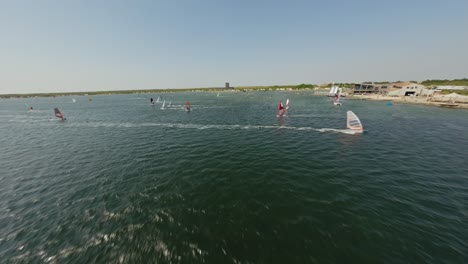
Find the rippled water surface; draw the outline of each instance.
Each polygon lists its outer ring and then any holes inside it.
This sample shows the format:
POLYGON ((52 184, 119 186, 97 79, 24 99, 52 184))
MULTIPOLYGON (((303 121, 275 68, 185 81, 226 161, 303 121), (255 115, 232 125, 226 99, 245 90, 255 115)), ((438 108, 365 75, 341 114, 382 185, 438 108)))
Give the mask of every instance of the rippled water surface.
POLYGON ((468 263, 468 111, 411 105, 386 106, 385 102, 344 100, 341 107, 333 106, 328 98, 293 92, 259 92, 237 93, 226 92, 217 97, 215 93, 178 93, 161 95, 171 107, 161 111, 161 104, 150 106, 149 95, 94 96, 92 102, 86 97, 67 97, 0 100, 0 262, 13 263, 335 263, 468 263), (353 110, 361 119, 367 132, 361 135, 345 134, 346 110, 353 110), (276 116, 277 102, 291 99, 291 109, 288 116, 280 120, 276 116), (65 122, 54 120, 53 107, 59 107, 67 118, 65 122), (191 100, 193 112, 185 112, 183 106, 186 100, 191 100), (28 105, 34 106, 34 111, 27 111, 28 105))

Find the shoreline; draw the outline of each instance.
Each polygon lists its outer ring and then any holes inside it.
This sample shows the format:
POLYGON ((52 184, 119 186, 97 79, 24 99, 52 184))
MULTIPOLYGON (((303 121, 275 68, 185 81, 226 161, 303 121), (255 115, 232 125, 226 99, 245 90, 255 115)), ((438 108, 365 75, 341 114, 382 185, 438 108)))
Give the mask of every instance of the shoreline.
POLYGON ((46 93, 36 93, 14 94, 0 94, 0 99, 21 98, 46 97, 78 96, 86 96, 107 95, 130 94, 140 94, 161 93, 184 92, 235 92, 258 91, 314 91, 314 88, 304 87, 296 87, 293 85, 286 85, 284 86, 243 86, 226 88, 224 87, 195 88, 183 88, 161 89, 130 90, 122 90, 100 91, 76 92, 68 92, 46 93))
POLYGON ((410 96, 402 97, 394 97, 378 95, 351 95, 346 97, 347 99, 358 100, 384 101, 388 101, 394 103, 412 104, 421 105, 441 107, 447 108, 460 109, 468 109, 468 103, 450 103, 439 101, 429 101, 430 97, 408 97, 410 96))
MULTIPOLYGON (((114 95, 133 94, 148 94, 188 92, 236 92, 259 91, 305 91, 312 92, 314 96, 325 96, 328 90, 321 88, 300 88, 292 86, 245 86, 243 87, 233 87, 229 89, 222 87, 200 88, 186 88, 137 90, 125 90, 103 91, 79 92, 55 93, 40 93, 18 94, 0 94, 0 99, 15 99, 26 98, 49 97, 82 96, 114 95)), ((395 97, 380 95, 351 95, 346 95, 346 99, 355 100, 385 101, 394 103, 411 104, 458 109, 468 109, 468 103, 463 103, 459 102, 455 103, 451 103, 439 101, 429 101, 430 97, 395 97)))

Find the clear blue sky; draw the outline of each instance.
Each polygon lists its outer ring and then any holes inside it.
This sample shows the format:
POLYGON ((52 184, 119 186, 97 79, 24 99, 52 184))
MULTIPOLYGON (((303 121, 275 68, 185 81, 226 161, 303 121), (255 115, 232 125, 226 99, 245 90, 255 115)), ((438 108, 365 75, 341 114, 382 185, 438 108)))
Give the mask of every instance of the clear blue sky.
POLYGON ((405 0, 376 0, 284 1, 224 0, 110 1, 16 0, 6 1, 0 0, 0 93, 55 92, 130 89, 145 89, 223 86, 227 80, 234 86, 336 82, 419 80, 431 78, 468 78, 468 0, 405 0))

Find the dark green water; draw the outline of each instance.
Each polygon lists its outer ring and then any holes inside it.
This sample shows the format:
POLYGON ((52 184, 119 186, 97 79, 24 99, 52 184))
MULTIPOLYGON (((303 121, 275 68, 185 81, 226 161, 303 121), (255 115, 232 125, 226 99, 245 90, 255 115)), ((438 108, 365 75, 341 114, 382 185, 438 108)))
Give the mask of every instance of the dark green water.
POLYGON ((409 105, 386 106, 384 102, 345 100, 342 107, 333 106, 326 97, 315 97, 305 93, 253 93, 222 93, 220 98, 213 93, 188 93, 162 94, 164 100, 178 106, 164 110, 149 105, 149 95, 97 96, 90 102, 84 97, 75 97, 78 102, 72 103, 72 97, 0 100, 0 261, 4 263, 468 263, 468 111, 409 105), (323 128, 345 129, 346 110, 352 110, 360 117, 368 133, 352 136, 338 131, 324 131, 323 128), (278 121, 276 114, 278 100, 291 98, 291 109, 288 117, 278 121), (68 119, 64 123, 53 119, 53 107, 59 107, 68 119), (194 111, 189 114, 182 109, 186 99, 191 101, 194 111), (28 113, 26 104, 36 109, 28 113))

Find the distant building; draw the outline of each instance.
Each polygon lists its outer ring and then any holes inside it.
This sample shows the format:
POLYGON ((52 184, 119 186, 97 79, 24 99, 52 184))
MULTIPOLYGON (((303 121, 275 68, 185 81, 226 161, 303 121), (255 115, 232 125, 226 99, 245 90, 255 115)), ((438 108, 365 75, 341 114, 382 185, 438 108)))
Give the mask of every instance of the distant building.
POLYGON ((428 89, 423 85, 411 82, 399 82, 397 83, 389 83, 379 84, 369 83, 355 84, 354 91, 353 89, 353 94, 378 94, 392 96, 421 96, 419 95, 427 96, 431 95, 436 91, 433 89, 428 89))
POLYGON ((425 94, 424 90, 426 90, 424 85, 419 84, 410 82, 401 82, 397 83, 393 83, 391 89, 388 93, 389 96, 417 96, 425 94))
POLYGON ((230 86, 229 82, 226 82, 225 85, 225 89, 234 89, 234 87, 230 87, 230 86))
POLYGON ((391 84, 379 84, 367 83, 363 83, 361 84, 355 84, 355 86, 353 92, 355 94, 386 94, 388 90, 391 86, 391 84))

